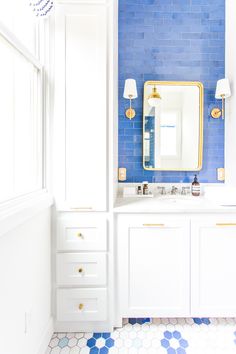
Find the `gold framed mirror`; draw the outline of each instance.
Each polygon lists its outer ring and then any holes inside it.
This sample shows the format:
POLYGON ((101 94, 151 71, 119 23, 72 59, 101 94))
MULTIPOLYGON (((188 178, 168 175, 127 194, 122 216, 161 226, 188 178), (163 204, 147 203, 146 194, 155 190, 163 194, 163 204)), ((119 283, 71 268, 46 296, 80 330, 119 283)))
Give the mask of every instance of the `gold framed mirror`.
POLYGON ((143 167, 145 170, 174 171, 198 171, 202 169, 203 149, 203 142, 204 92, 203 84, 200 82, 183 82, 147 81, 144 85, 143 108, 143 167))

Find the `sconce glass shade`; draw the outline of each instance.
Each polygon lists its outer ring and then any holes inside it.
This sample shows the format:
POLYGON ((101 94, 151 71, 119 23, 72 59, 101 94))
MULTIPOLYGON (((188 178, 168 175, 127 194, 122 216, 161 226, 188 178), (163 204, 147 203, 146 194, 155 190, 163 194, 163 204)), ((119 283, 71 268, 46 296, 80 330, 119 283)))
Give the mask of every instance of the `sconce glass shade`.
POLYGON ((125 85, 124 90, 123 97, 127 99, 134 99, 138 97, 137 91, 136 80, 132 79, 126 79, 125 81, 125 85))
POLYGON ((151 107, 157 107, 159 104, 161 97, 159 93, 158 94, 157 90, 155 86, 152 90, 152 92, 149 96, 148 98, 148 102, 151 107))
POLYGON ((217 82, 215 97, 217 99, 227 98, 231 96, 231 92, 229 80, 226 78, 219 80, 217 82))

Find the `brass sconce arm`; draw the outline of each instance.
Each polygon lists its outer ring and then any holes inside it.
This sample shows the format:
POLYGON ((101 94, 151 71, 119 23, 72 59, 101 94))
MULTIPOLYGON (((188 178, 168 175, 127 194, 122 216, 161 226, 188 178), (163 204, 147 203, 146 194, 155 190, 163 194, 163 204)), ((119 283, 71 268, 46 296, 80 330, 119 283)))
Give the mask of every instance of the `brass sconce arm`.
POLYGON ((222 107, 221 109, 217 107, 215 107, 211 110, 211 114, 212 118, 217 119, 221 117, 221 115, 223 120, 225 117, 225 95, 221 95, 222 99, 222 107))
POLYGON ((132 107, 132 102, 131 102, 133 98, 133 95, 129 95, 129 99, 130 105, 128 109, 127 109, 125 113, 126 113, 126 117, 131 120, 132 119, 135 117, 136 113, 134 109, 132 107))

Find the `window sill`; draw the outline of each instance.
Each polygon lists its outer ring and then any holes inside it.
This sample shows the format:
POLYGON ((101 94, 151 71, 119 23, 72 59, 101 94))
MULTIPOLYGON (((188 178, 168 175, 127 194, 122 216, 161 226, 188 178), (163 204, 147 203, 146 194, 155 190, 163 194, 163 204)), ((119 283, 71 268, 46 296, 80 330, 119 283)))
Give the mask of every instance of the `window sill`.
POLYGON ((52 206, 53 202, 53 198, 51 194, 50 194, 45 190, 33 193, 23 197, 18 198, 14 200, 4 203, 0 207, 0 237, 18 226, 42 211, 43 210, 52 206))

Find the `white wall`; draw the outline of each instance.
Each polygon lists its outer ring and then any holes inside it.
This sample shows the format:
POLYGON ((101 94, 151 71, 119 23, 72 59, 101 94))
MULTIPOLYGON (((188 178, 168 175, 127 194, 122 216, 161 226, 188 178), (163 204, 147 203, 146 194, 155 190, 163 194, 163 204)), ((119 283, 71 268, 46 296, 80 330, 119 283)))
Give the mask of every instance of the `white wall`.
POLYGON ((0 237, 0 354, 44 354, 42 347, 46 345, 52 332, 51 309, 51 246, 50 207, 42 211, 13 230, 0 237))
POLYGON ((236 19, 236 0, 226 0, 226 77, 230 78, 232 93, 232 97, 229 99, 227 99, 227 106, 225 126, 225 157, 226 179, 226 184, 236 186, 236 98, 235 94, 236 80, 236 25, 235 27, 236 19))

